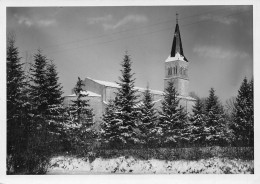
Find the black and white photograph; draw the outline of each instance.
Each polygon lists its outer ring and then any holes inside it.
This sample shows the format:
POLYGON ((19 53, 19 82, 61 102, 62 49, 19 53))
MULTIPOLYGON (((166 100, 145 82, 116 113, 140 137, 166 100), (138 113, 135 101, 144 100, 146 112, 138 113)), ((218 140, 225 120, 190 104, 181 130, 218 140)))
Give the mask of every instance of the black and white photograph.
POLYGON ((254 104, 256 100, 254 66, 255 43, 254 34, 254 5, 249 3, 215 5, 205 4, 195 5, 189 4, 135 5, 131 4, 109 5, 80 5, 76 3, 69 5, 30 6, 24 5, 15 6, 6 4, 6 18, 4 54, 7 63, 1 62, 5 67, 5 84, 0 86, 6 90, 4 101, 6 109, 4 116, 5 140, 5 175, 16 175, 109 175, 163 175, 240 174, 251 176, 255 174, 255 149, 256 141, 254 127, 254 104))

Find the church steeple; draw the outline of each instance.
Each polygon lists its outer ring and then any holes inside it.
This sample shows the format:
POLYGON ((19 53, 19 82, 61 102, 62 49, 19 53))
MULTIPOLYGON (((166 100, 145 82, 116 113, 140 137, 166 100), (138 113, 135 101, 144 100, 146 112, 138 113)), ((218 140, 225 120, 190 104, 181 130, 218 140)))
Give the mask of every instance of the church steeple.
POLYGON ((180 96, 188 96, 189 79, 188 74, 188 67, 189 63, 188 61, 185 57, 183 51, 180 33, 178 22, 178 14, 176 14, 176 26, 173 41, 172 48, 170 56, 166 59, 165 64, 165 72, 164 85, 164 89, 166 89, 170 81, 174 81, 174 87, 177 91, 180 96))
POLYGON ((171 52, 170 58, 171 57, 175 57, 178 52, 182 57, 184 57, 184 60, 188 62, 188 61, 184 55, 183 50, 181 39, 181 38, 178 22, 178 12, 176 15, 176 24, 174 36, 173 41, 171 52))

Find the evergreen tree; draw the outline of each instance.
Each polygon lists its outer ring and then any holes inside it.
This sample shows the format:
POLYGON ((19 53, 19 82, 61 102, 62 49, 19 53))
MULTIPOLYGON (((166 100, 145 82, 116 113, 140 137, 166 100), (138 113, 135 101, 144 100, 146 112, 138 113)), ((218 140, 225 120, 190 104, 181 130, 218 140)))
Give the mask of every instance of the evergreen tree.
POLYGON ((143 143, 149 147, 153 147, 157 145, 155 144, 158 144, 158 138, 157 131, 158 133, 157 124, 157 114, 155 109, 154 106, 152 95, 148 87, 147 88, 144 93, 143 104, 140 109, 141 113, 140 116, 142 125, 140 126, 142 138, 143 143))
POLYGON ((95 136, 94 131, 90 128, 93 124, 93 115, 94 117, 93 111, 90 107, 89 102, 90 101, 85 99, 88 95, 84 90, 83 88, 85 84, 84 85, 83 80, 81 80, 78 76, 78 80, 76 85, 74 89, 75 95, 76 93, 76 100, 72 100, 72 104, 70 108, 69 109, 69 114, 71 118, 69 123, 69 127, 70 141, 73 145, 73 146, 76 150, 81 152, 84 151, 88 151, 91 144, 95 136))
POLYGON ((118 146, 121 147, 130 147, 140 143, 140 141, 138 137, 138 112, 135 106, 137 103, 136 99, 137 101, 138 96, 136 95, 136 91, 138 91, 134 89, 134 83, 135 79, 133 79, 133 75, 131 72, 131 65, 132 63, 130 57, 126 54, 121 65, 123 67, 122 71, 121 69, 122 77, 119 77, 119 82, 118 83, 120 87, 116 93, 116 98, 115 103, 117 111, 116 114, 118 114, 118 119, 122 122, 119 124, 117 124, 116 130, 118 134, 118 139, 121 141, 118 141, 118 146))
POLYGON ((62 94, 63 94, 62 90, 62 86, 61 85, 58 81, 59 79, 55 64, 52 61, 51 63, 47 65, 47 70, 46 74, 48 85, 48 90, 47 88, 48 94, 48 105, 53 105, 62 104, 63 100, 62 94))
POLYGON ((64 115, 63 99, 62 94, 63 94, 61 85, 58 81, 59 79, 55 64, 51 61, 51 63, 48 63, 47 66, 46 76, 48 84, 48 90, 47 88, 48 97, 47 95, 48 107, 47 117, 48 123, 48 131, 54 136, 53 139, 53 149, 57 149, 61 146, 56 146, 60 144, 60 142, 64 141, 64 136, 65 136, 62 124, 63 124, 64 118, 63 113, 64 115))
POLYGON ((169 82, 168 86, 165 91, 163 103, 162 101, 162 111, 159 112, 159 123, 158 127, 160 128, 161 136, 161 144, 165 146, 183 146, 186 142, 188 138, 187 125, 187 115, 182 106, 179 106, 179 101, 177 92, 174 87, 172 82, 173 81, 169 82))
POLYGON ((101 141, 102 145, 106 147, 109 146, 109 148, 117 148, 118 143, 120 143, 121 142, 119 137, 120 137, 117 131, 118 127, 118 126, 122 124, 122 120, 118 119, 119 114, 114 103, 114 101, 110 100, 106 108, 105 112, 103 116, 103 122, 101 126, 101 141))
POLYGON ((25 75, 23 71, 23 65, 20 58, 18 49, 15 45, 15 37, 9 35, 7 38, 7 154, 8 160, 7 164, 8 168, 7 173, 10 173, 12 167, 13 172, 18 172, 23 166, 23 161, 21 158, 21 154, 26 151, 27 138, 25 132, 27 120, 25 114, 27 109, 26 102, 26 97, 24 94, 24 90, 26 85, 25 80, 25 75))
POLYGON ((206 119, 204 110, 203 103, 201 100, 202 99, 197 98, 195 105, 193 107, 193 113, 190 119, 190 128, 189 126, 190 132, 190 142, 194 145, 203 145, 205 141, 205 135, 204 128, 206 123, 206 119))
POLYGON ((236 140, 235 141, 236 145, 245 146, 253 146, 253 137, 254 133, 253 129, 254 125, 253 112, 253 79, 249 84, 246 77, 243 81, 238 92, 238 95, 236 99, 234 117, 234 122, 232 126, 232 128, 236 136, 236 140))
POLYGON ((206 105, 206 118, 205 131, 206 139, 205 141, 206 145, 210 146, 217 145, 224 145, 228 143, 230 138, 231 133, 227 125, 226 123, 225 125, 225 120, 223 108, 220 104, 218 100, 218 98, 215 94, 215 90, 211 87, 209 97, 207 98, 206 105))
POLYGON ((30 81, 28 90, 29 94, 30 114, 29 126, 27 130, 28 138, 29 136, 27 154, 28 154, 27 167, 28 173, 40 174, 46 172, 46 167, 44 167, 48 164, 48 160, 53 151, 51 145, 53 138, 49 132, 48 117, 47 118, 48 110, 48 90, 49 84, 47 78, 47 58, 42 53, 39 49, 34 56, 34 62, 30 68, 30 81))
POLYGON ((34 55, 34 63, 30 69, 31 79, 30 90, 30 94, 32 105, 33 113, 34 115, 43 118, 45 114, 46 115, 48 108, 48 97, 49 99, 48 92, 49 82, 47 79, 47 74, 46 70, 47 64, 47 60, 46 56, 43 55, 41 50, 37 50, 39 51, 34 55))

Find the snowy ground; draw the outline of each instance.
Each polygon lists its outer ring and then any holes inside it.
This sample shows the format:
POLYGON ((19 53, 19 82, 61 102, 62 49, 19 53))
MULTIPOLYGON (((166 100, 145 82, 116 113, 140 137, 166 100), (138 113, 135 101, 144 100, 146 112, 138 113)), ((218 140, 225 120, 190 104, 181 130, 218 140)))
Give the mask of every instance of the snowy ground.
POLYGON ((134 158, 130 157, 130 158, 121 157, 113 159, 105 159, 97 158, 91 163, 87 160, 81 158, 77 158, 60 156, 52 158, 48 170, 47 174, 98 174, 121 173, 144 174, 188 174, 192 173, 211 174, 233 174, 240 173, 249 174, 254 172, 254 161, 247 161, 236 159, 216 158, 204 159, 197 161, 177 160, 179 161, 168 161, 152 159, 150 160, 138 160, 134 158))

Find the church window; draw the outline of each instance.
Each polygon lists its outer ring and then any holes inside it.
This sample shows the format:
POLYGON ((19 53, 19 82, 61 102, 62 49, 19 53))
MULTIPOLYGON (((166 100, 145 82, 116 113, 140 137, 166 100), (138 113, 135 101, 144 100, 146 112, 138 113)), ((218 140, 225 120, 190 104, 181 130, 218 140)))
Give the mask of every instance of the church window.
POLYGON ((173 69, 174 71, 174 75, 178 74, 177 73, 177 67, 176 65, 173 69))
POLYGON ((169 67, 168 70, 168 75, 171 75, 171 67, 169 67))

